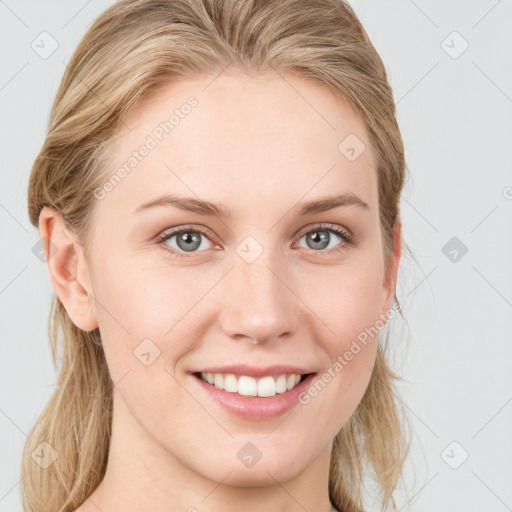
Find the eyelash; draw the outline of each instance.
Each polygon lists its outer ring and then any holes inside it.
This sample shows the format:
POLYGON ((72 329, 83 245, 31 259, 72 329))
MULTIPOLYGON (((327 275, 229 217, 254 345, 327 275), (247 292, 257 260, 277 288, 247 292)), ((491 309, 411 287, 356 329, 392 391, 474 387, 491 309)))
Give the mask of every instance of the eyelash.
MULTIPOLYGON (((314 253, 314 257, 320 257, 315 253, 326 254, 328 257, 333 256, 345 250, 346 246, 355 245, 352 236, 346 231, 335 225, 322 223, 302 233, 298 240, 300 240, 303 236, 316 231, 329 231, 334 233, 340 237, 343 241, 333 248, 328 251, 318 251, 310 250, 314 253)), ((203 234, 207 238, 209 239, 209 231, 199 227, 186 226, 169 232, 162 233, 156 241, 168 252, 179 257, 185 257, 183 258, 193 257, 194 252, 190 253, 189 257, 186 253, 182 251, 177 251, 164 243, 174 236, 178 235, 185 232, 194 232, 203 234)))

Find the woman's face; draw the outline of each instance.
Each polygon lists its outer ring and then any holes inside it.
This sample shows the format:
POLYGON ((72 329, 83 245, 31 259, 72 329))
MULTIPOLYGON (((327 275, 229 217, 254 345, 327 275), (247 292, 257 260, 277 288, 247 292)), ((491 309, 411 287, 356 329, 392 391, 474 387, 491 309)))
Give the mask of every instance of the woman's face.
POLYGON ((98 324, 115 390, 115 429, 123 430, 126 442, 145 446, 164 465, 179 465, 207 478, 239 485, 263 485, 292 478, 321 460, 323 465, 328 458, 333 438, 355 410, 368 385, 378 348, 374 329, 363 344, 360 334, 377 325, 392 304, 395 274, 386 286, 379 217, 375 156, 363 124, 343 100, 320 85, 292 74, 251 76, 224 73, 216 77, 183 81, 160 89, 137 106, 124 121, 124 128, 108 148, 104 185, 94 191, 96 198, 87 284, 95 300, 91 306, 98 324), (305 204, 345 194, 353 199, 333 208, 316 207, 304 208, 305 204), (288 391, 295 381, 293 374, 315 374, 288 391), (311 392, 315 378, 324 384, 311 392), (201 202, 217 205, 217 212, 201 202))

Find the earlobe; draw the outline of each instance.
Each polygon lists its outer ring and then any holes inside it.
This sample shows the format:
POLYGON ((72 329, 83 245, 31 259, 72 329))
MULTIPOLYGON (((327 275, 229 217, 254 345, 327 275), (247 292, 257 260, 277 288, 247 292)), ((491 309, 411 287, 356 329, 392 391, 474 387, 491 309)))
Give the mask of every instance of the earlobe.
POLYGON ((39 217, 39 229, 46 257, 47 266, 53 287, 73 323, 79 328, 85 331, 91 331, 98 327, 96 312, 90 285, 89 272, 80 244, 74 238, 66 227, 63 217, 60 213, 44 205, 39 217))

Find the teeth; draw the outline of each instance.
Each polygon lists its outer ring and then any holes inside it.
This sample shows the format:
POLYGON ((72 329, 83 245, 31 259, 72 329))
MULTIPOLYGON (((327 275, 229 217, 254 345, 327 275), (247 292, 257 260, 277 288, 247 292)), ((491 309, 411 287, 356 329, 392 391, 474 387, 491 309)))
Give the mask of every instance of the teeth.
POLYGON ((214 379, 214 386, 220 389, 224 389, 224 376, 221 374, 215 374, 214 379))
POLYGON ((233 374, 214 374, 209 372, 200 374, 202 380, 228 392, 235 393, 246 396, 272 397, 278 393, 283 393, 294 388, 300 382, 301 378, 301 374, 291 374, 289 375, 283 374, 277 377, 267 376, 258 379, 248 376, 242 376, 238 377, 233 374))
POLYGON ((286 375, 280 375, 276 381, 276 392, 278 393, 282 393, 286 391, 287 391, 286 383, 287 383, 286 375))
POLYGON ((238 381, 235 375, 230 374, 225 376, 224 383, 224 390, 225 390, 229 392, 238 392, 238 381))
POLYGON ((241 376, 238 381, 238 393, 242 395, 251 396, 257 396, 258 392, 258 388, 256 379, 246 376, 241 376))
POLYGON ((262 397, 266 397, 273 396, 277 393, 276 388, 276 383, 273 377, 269 376, 258 380, 257 388, 258 392, 258 396, 262 397))

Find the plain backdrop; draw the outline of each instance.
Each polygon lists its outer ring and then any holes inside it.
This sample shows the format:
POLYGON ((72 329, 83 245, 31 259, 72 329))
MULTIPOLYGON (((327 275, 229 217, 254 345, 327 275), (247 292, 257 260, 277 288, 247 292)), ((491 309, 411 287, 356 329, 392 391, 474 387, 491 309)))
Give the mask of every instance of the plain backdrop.
MULTIPOLYGON (((397 370, 404 378, 399 391, 413 426, 412 452, 406 467, 407 487, 395 493, 400 510, 419 512, 500 512, 512 509, 512 175, 512 1, 359 0, 351 2, 386 65, 394 93, 410 173, 401 204, 404 241, 415 255, 416 261, 404 254, 397 291, 408 323, 402 338, 394 340, 397 370)), ((26 205, 26 194, 31 165, 44 140, 51 104, 70 55, 95 17, 113 2, 108 0, 52 1, 39 2, 0 0, 1 75, 0 79, 1 131, 1 177, 0 200, 1 245, 0 306, 1 351, 0 422, 0 511, 20 511, 21 452, 28 433, 55 388, 56 374, 51 362, 46 325, 53 290, 45 266, 32 251, 39 238, 37 230, 30 225, 26 205), (58 45, 51 55, 42 55, 35 44, 43 38, 58 45)), ((368 510, 379 510, 369 502, 368 510)))

